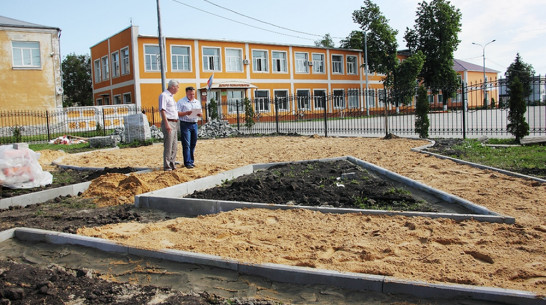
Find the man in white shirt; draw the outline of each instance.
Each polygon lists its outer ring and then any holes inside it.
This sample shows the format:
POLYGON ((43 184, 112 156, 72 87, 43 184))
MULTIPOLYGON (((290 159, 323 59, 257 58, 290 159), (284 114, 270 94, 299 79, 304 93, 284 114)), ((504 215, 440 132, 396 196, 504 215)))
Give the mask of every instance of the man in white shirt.
POLYGON ((181 138, 183 151, 184 165, 187 168, 194 168, 194 153, 197 141, 198 133, 198 127, 197 122, 202 116, 202 109, 201 104, 195 97, 195 88, 190 86, 186 88, 186 96, 177 102, 178 113, 180 121, 181 138))
POLYGON ((159 95, 159 109, 162 120, 161 127, 164 137, 163 169, 166 171, 174 170, 177 151, 177 143, 178 137, 177 133, 178 127, 178 114, 174 95, 179 91, 179 82, 175 80, 170 80, 168 84, 168 88, 159 95))

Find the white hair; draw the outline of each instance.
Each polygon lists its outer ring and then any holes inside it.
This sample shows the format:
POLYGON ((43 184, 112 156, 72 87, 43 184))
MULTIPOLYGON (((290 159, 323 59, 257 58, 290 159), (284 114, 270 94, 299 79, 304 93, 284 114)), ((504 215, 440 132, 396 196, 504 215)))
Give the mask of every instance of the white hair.
POLYGON ((170 80, 168 84, 168 88, 171 88, 179 85, 179 82, 176 80, 170 80))

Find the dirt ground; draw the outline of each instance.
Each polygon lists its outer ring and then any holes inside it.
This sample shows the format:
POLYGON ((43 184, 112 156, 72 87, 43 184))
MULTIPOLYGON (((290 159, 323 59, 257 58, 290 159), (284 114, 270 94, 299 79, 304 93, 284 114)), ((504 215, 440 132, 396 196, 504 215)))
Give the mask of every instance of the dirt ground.
MULTIPOLYGON (((479 169, 415 152, 409 149, 429 143, 421 140, 396 139, 300 137, 264 137, 199 140, 196 152, 196 167, 192 169, 181 168, 171 172, 156 171, 149 173, 109 174, 96 179, 82 197, 94 199, 99 206, 131 209, 126 204, 133 203, 134 195, 210 175, 249 164, 315 159, 351 155, 484 206, 498 213, 515 217, 517 223, 512 225, 413 217, 350 215, 333 215, 301 210, 281 211, 257 210, 241 210, 190 219, 185 218, 169 219, 161 215, 165 221, 144 223, 138 219, 122 219, 123 223, 91 228, 92 224, 78 232, 85 235, 101 237, 136 246, 153 245, 157 248, 173 248, 228 257, 249 262, 268 262, 356 272, 391 275, 401 278, 433 282, 458 283, 525 290, 544 295, 546 291, 546 210, 544 206, 546 195, 546 184, 508 176, 496 172, 479 169)), ((62 156, 61 164, 94 167, 147 167, 160 168, 162 163, 162 145, 95 152, 78 155, 42 152, 41 163, 48 164, 62 156)))
MULTIPOLYGON (((196 152, 196 169, 181 168, 171 172, 156 171, 151 173, 124 175, 110 174, 94 180, 90 188, 83 196, 97 197, 100 205, 113 205, 132 202, 134 195, 249 164, 314 159, 351 155, 476 203, 498 213, 515 217, 516 225, 482 223, 474 221, 457 222, 445 219, 436 219, 355 215, 332 215, 300 211, 241 210, 193 219, 174 219, 161 223, 145 224, 131 223, 78 230, 80 234, 102 237, 137 246, 152 245, 162 248, 174 248, 223 256, 253 262, 270 262, 367 273, 392 275, 397 277, 435 282, 460 283, 526 290, 542 294, 546 293, 546 210, 544 206, 546 195, 546 185, 464 165, 411 151, 412 147, 424 145, 429 142, 408 139, 328 138, 316 137, 273 137, 200 140, 196 152)), ((162 145, 154 145, 146 147, 68 156, 62 162, 66 164, 96 167, 161 167, 162 145)))

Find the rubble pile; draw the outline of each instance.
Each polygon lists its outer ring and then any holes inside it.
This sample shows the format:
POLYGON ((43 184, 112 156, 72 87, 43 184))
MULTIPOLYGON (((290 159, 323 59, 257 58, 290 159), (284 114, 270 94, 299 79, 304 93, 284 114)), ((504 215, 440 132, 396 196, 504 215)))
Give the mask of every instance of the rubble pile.
POLYGON ((231 126, 228 121, 224 120, 212 120, 199 127, 198 134, 198 138, 220 138, 233 136, 235 135, 239 135, 239 131, 231 126))

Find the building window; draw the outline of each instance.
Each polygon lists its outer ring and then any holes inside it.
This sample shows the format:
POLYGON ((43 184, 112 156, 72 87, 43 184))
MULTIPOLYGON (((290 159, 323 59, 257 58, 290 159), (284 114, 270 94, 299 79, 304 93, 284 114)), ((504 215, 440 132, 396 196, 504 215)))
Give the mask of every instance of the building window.
POLYGON ((229 72, 241 72, 243 71, 242 60, 242 50, 240 49, 236 49, 226 48, 226 71, 229 72))
POLYGON ((108 96, 104 96, 103 99, 103 105, 110 105, 110 97, 108 96))
POLYGON ((333 107, 336 109, 340 109, 345 108, 344 90, 334 90, 333 93, 333 107))
POLYGON ((309 94, 309 90, 297 90, 297 96, 298 106, 298 110, 308 110, 310 109, 309 94))
POLYGON ((112 77, 118 77, 120 74, 120 68, 119 53, 118 51, 111 53, 112 61, 112 77))
POLYGON ((341 55, 332 55, 332 73, 335 74, 343 74, 343 56, 341 55))
POLYGON ((12 59, 14 68, 40 68, 41 66, 40 46, 39 42, 13 41, 12 42, 12 59))
POLYGON ((103 105, 103 101, 102 98, 98 98, 96 101, 96 105, 99 106, 103 105))
POLYGON ((281 111, 288 111, 289 109, 288 96, 288 91, 286 90, 276 90, 274 91, 275 101, 277 105, 277 109, 281 111))
POLYGON ((100 83, 101 81, 101 75, 100 64, 100 60, 98 59, 94 61, 94 69, 95 83, 100 83))
POLYGON ((155 45, 145 45, 144 48, 145 67, 145 71, 149 72, 160 71, 160 59, 159 46, 155 45))
POLYGON ((373 89, 368 89, 367 92, 367 101, 366 99, 367 106, 368 108, 373 107, 375 107, 375 90, 373 89))
POLYGON ((314 109, 324 109, 326 104, 326 91, 324 90, 314 90, 314 109))
POLYGON ((171 46, 171 67, 172 71, 191 71, 190 64, 190 48, 186 46, 171 46))
POLYGON ((108 56, 105 56, 101 58, 101 63, 102 63, 101 67, 102 75, 102 80, 104 81, 109 79, 109 69, 108 56))
POLYGON ((116 105, 122 104, 121 95, 115 95, 113 101, 115 106, 116 105))
POLYGON ((121 75, 126 75, 130 73, 129 56, 129 51, 128 47, 121 49, 121 75))
POLYGON ((234 113, 238 112, 240 113, 244 112, 244 105, 242 101, 243 97, 243 91, 239 90, 229 90, 228 92, 227 90, 227 95, 228 113, 234 113))
POLYGON ((221 66, 220 49, 218 48, 203 48, 203 70, 206 71, 221 71, 221 66))
POLYGON ((124 93, 123 96, 123 104, 132 104, 131 93, 124 93))
POLYGON ((255 110, 258 112, 269 112, 270 110, 269 95, 269 91, 267 90, 257 90, 254 92, 255 102, 255 110))
POLYGON ((355 56, 347 56, 347 74, 357 75, 357 57, 355 56))
POLYGON ((308 54, 306 53, 295 53, 295 66, 296 64, 295 71, 297 73, 308 73, 309 71, 308 58, 308 54))
POLYGON ((359 93, 358 89, 349 89, 348 92, 348 107, 351 108, 358 108, 359 106, 359 93))
POLYGON ((287 62, 286 58, 287 56, 286 52, 276 51, 272 51, 272 59, 273 63, 272 71, 278 73, 286 73, 287 71, 287 62))
POLYGON ((313 69, 313 73, 323 73, 325 72, 324 65, 324 54, 313 54, 312 56, 313 66, 312 71, 313 69))
POLYGON ((252 51, 253 63, 253 71, 256 72, 268 72, 268 63, 267 65, 268 60, 267 51, 258 50, 254 50, 252 51))

